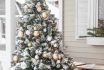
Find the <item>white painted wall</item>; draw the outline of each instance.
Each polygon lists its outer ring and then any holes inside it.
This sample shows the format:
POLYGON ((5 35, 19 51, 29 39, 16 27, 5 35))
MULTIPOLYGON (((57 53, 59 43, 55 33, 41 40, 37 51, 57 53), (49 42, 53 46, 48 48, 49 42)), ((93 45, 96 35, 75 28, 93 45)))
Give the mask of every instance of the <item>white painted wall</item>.
POLYGON ((65 6, 64 11, 65 15, 64 13, 65 18, 63 19, 65 19, 64 28, 64 34, 65 32, 64 36, 65 42, 64 42, 66 46, 68 46, 65 51, 67 55, 72 56, 73 57, 75 61, 80 61, 88 63, 91 63, 104 64, 104 46, 91 46, 87 44, 86 45, 86 40, 79 40, 75 39, 75 34, 76 30, 74 29, 76 29, 75 25, 76 25, 75 21, 76 23, 75 17, 76 19, 75 14, 76 10, 75 9, 75 0, 65 0, 65 5, 64 3, 65 6))

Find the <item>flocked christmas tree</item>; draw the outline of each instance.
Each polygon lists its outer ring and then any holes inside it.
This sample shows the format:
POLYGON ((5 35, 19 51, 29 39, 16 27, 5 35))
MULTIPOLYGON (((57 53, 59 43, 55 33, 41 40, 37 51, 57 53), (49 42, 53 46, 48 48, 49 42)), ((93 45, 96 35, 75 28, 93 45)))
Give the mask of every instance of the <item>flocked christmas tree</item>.
POLYGON ((16 49, 13 54, 12 61, 12 69, 15 70, 71 70, 72 60, 70 57, 68 59, 64 54, 60 49, 61 44, 60 43, 62 39, 62 35, 61 34, 58 30, 56 26, 57 24, 57 19, 53 16, 55 15, 50 14, 50 10, 48 10, 48 6, 46 4, 45 0, 29 0, 25 2, 26 3, 22 5, 22 8, 23 16, 19 18, 18 23, 17 21, 16 44, 16 49))

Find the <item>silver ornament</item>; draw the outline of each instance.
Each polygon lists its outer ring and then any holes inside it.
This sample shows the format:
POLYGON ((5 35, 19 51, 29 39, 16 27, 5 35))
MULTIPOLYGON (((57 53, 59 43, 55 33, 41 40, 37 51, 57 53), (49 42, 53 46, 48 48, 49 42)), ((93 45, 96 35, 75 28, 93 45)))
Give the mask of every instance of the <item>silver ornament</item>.
POLYGON ((52 46, 57 47, 58 47, 58 44, 56 43, 52 46))
POLYGON ((44 27, 43 32, 47 32, 47 29, 45 28, 44 27))
POLYGON ((51 45, 53 45, 58 41, 56 40, 52 40, 51 43, 51 45))
POLYGON ((59 60, 57 60, 57 63, 61 63, 61 61, 59 60))
POLYGON ((38 60, 39 58, 39 56, 37 55, 35 55, 35 59, 38 60))
POLYGON ((39 62, 40 61, 33 58, 31 59, 34 64, 34 65, 38 65, 39 62))
POLYGON ((26 35, 30 35, 32 33, 28 30, 26 30, 26 35))
POLYGON ((47 41, 51 41, 52 40, 52 36, 47 36, 47 41))
POLYGON ((26 69, 28 67, 26 63, 25 62, 21 62, 21 67, 22 69, 26 69))

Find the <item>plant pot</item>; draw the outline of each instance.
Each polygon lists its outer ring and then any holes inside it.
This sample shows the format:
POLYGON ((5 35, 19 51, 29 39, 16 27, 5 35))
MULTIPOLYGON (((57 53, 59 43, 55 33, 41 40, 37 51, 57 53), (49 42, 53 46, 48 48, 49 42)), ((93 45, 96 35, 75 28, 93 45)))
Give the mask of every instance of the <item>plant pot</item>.
POLYGON ((92 45, 104 45, 104 37, 88 37, 87 40, 87 44, 92 45))

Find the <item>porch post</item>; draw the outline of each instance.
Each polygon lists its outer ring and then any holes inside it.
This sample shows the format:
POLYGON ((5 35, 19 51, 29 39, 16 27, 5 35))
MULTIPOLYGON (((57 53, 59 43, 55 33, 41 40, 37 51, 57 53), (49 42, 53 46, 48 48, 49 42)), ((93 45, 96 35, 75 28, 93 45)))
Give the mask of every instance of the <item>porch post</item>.
POLYGON ((6 7, 5 5, 6 9, 6 53, 5 66, 3 70, 10 70, 11 64, 11 60, 13 50, 14 52, 15 44, 15 35, 16 27, 16 23, 15 19, 16 21, 15 16, 15 0, 6 0, 6 5, 5 3, 6 7))

